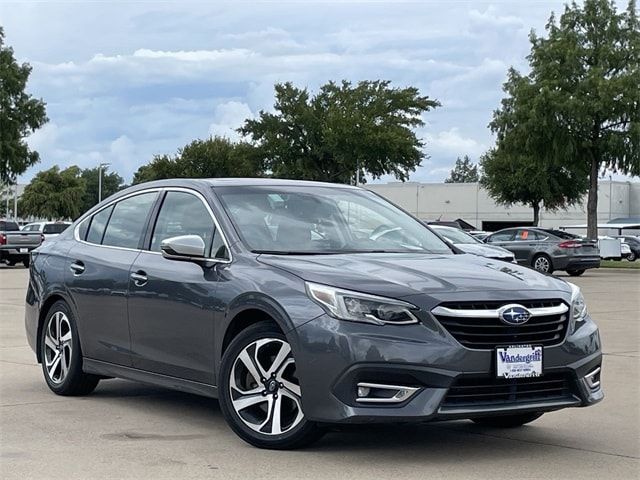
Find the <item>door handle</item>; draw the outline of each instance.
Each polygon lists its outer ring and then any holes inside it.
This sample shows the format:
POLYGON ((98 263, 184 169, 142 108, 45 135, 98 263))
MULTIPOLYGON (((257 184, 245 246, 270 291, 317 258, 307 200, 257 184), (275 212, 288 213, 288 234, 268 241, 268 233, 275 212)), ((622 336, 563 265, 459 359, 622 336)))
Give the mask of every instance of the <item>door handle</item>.
POLYGON ((136 286, 143 286, 147 283, 148 279, 145 272, 141 271, 136 271, 138 272, 131 273, 130 276, 136 286))
POLYGON ((82 274, 85 270, 85 266, 83 262, 79 261, 74 261, 76 262, 71 263, 70 267, 69 267, 73 274, 77 276, 78 275, 82 274))

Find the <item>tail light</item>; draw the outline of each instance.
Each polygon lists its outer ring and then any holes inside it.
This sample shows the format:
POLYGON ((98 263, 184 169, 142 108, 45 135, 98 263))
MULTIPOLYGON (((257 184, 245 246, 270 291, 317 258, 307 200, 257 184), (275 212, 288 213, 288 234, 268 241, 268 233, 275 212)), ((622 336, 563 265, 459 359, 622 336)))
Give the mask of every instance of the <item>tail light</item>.
POLYGON ((564 241, 558 244, 558 247, 563 248, 578 248, 582 246, 583 245, 579 242, 572 240, 567 240, 569 241, 564 241))
POLYGON ((7 241, 7 238, 5 234, 0 234, 0 245, 5 245, 7 241))

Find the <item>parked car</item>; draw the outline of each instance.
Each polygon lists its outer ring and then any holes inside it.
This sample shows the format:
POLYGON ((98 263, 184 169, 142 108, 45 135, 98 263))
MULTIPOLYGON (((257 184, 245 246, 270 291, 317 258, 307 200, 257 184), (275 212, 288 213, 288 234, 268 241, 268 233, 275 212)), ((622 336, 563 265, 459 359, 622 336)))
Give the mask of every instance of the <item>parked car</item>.
POLYGON ((43 237, 39 232, 22 232, 16 222, 10 221, 0 221, 0 261, 12 266, 19 262, 23 263, 25 267, 29 267, 30 256, 30 252, 41 244, 43 237))
POLYGON ((557 270, 563 270, 572 276, 582 275, 587 269, 600 267, 600 258, 597 243, 566 232, 529 227, 503 229, 490 235, 485 239, 485 243, 503 247, 515 254, 516 260, 519 264, 530 266, 541 272, 549 274, 557 270))
POLYGON ((624 236, 614 236, 614 238, 619 238, 622 240, 623 244, 627 244, 629 248, 629 252, 627 254, 626 259, 632 262, 640 257, 640 238, 636 236, 630 235, 624 236))
POLYGON ((43 234, 43 241, 49 241, 53 239, 58 237, 63 231, 71 225, 71 222, 58 221, 56 222, 36 222, 30 223, 22 227, 22 231, 39 232, 43 234))
POLYGON ((593 405, 604 397, 600 382, 601 340, 577 286, 523 267, 459 253, 418 220, 369 191, 345 185, 270 179, 182 179, 143 183, 118 192, 83 215, 54 242, 47 242, 34 252, 26 301, 26 332, 49 388, 58 395, 86 395, 107 377, 120 377, 218 398, 225 420, 240 437, 257 447, 285 449, 302 446, 320 437, 326 424, 440 420, 468 418, 485 425, 519 427, 552 410, 593 405))
POLYGON ((510 262, 515 262, 514 254, 508 250, 498 246, 485 244, 467 233, 459 229, 451 227, 438 225, 428 225, 435 231, 441 235, 447 240, 466 253, 474 254, 484 257, 510 262))

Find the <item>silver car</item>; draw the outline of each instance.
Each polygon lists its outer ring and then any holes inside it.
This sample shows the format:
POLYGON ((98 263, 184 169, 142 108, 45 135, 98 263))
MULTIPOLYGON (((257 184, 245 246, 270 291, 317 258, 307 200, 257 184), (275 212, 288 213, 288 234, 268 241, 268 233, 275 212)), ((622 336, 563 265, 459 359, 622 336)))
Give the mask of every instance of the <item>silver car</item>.
POLYGON ((484 257, 511 262, 515 262, 514 254, 508 250, 499 246, 483 244, 480 240, 462 230, 453 227, 438 225, 429 225, 430 227, 447 240, 466 253, 478 255, 484 257))
POLYGON ((488 245, 500 246, 514 253, 518 264, 527 265, 541 272, 549 274, 556 270, 563 270, 572 276, 582 275, 587 269, 600 267, 600 258, 597 243, 563 231, 530 227, 520 227, 501 230, 488 236, 485 240, 488 245))

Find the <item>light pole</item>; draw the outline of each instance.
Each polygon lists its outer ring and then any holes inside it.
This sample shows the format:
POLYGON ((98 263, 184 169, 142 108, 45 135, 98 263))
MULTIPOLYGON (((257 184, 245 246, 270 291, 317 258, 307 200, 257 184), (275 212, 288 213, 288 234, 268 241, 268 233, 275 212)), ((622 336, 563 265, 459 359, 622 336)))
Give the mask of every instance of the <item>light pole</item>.
POLYGON ((102 175, 103 169, 111 165, 109 164, 111 163, 101 163, 99 164, 98 181, 98 203, 100 203, 102 199, 102 175))

